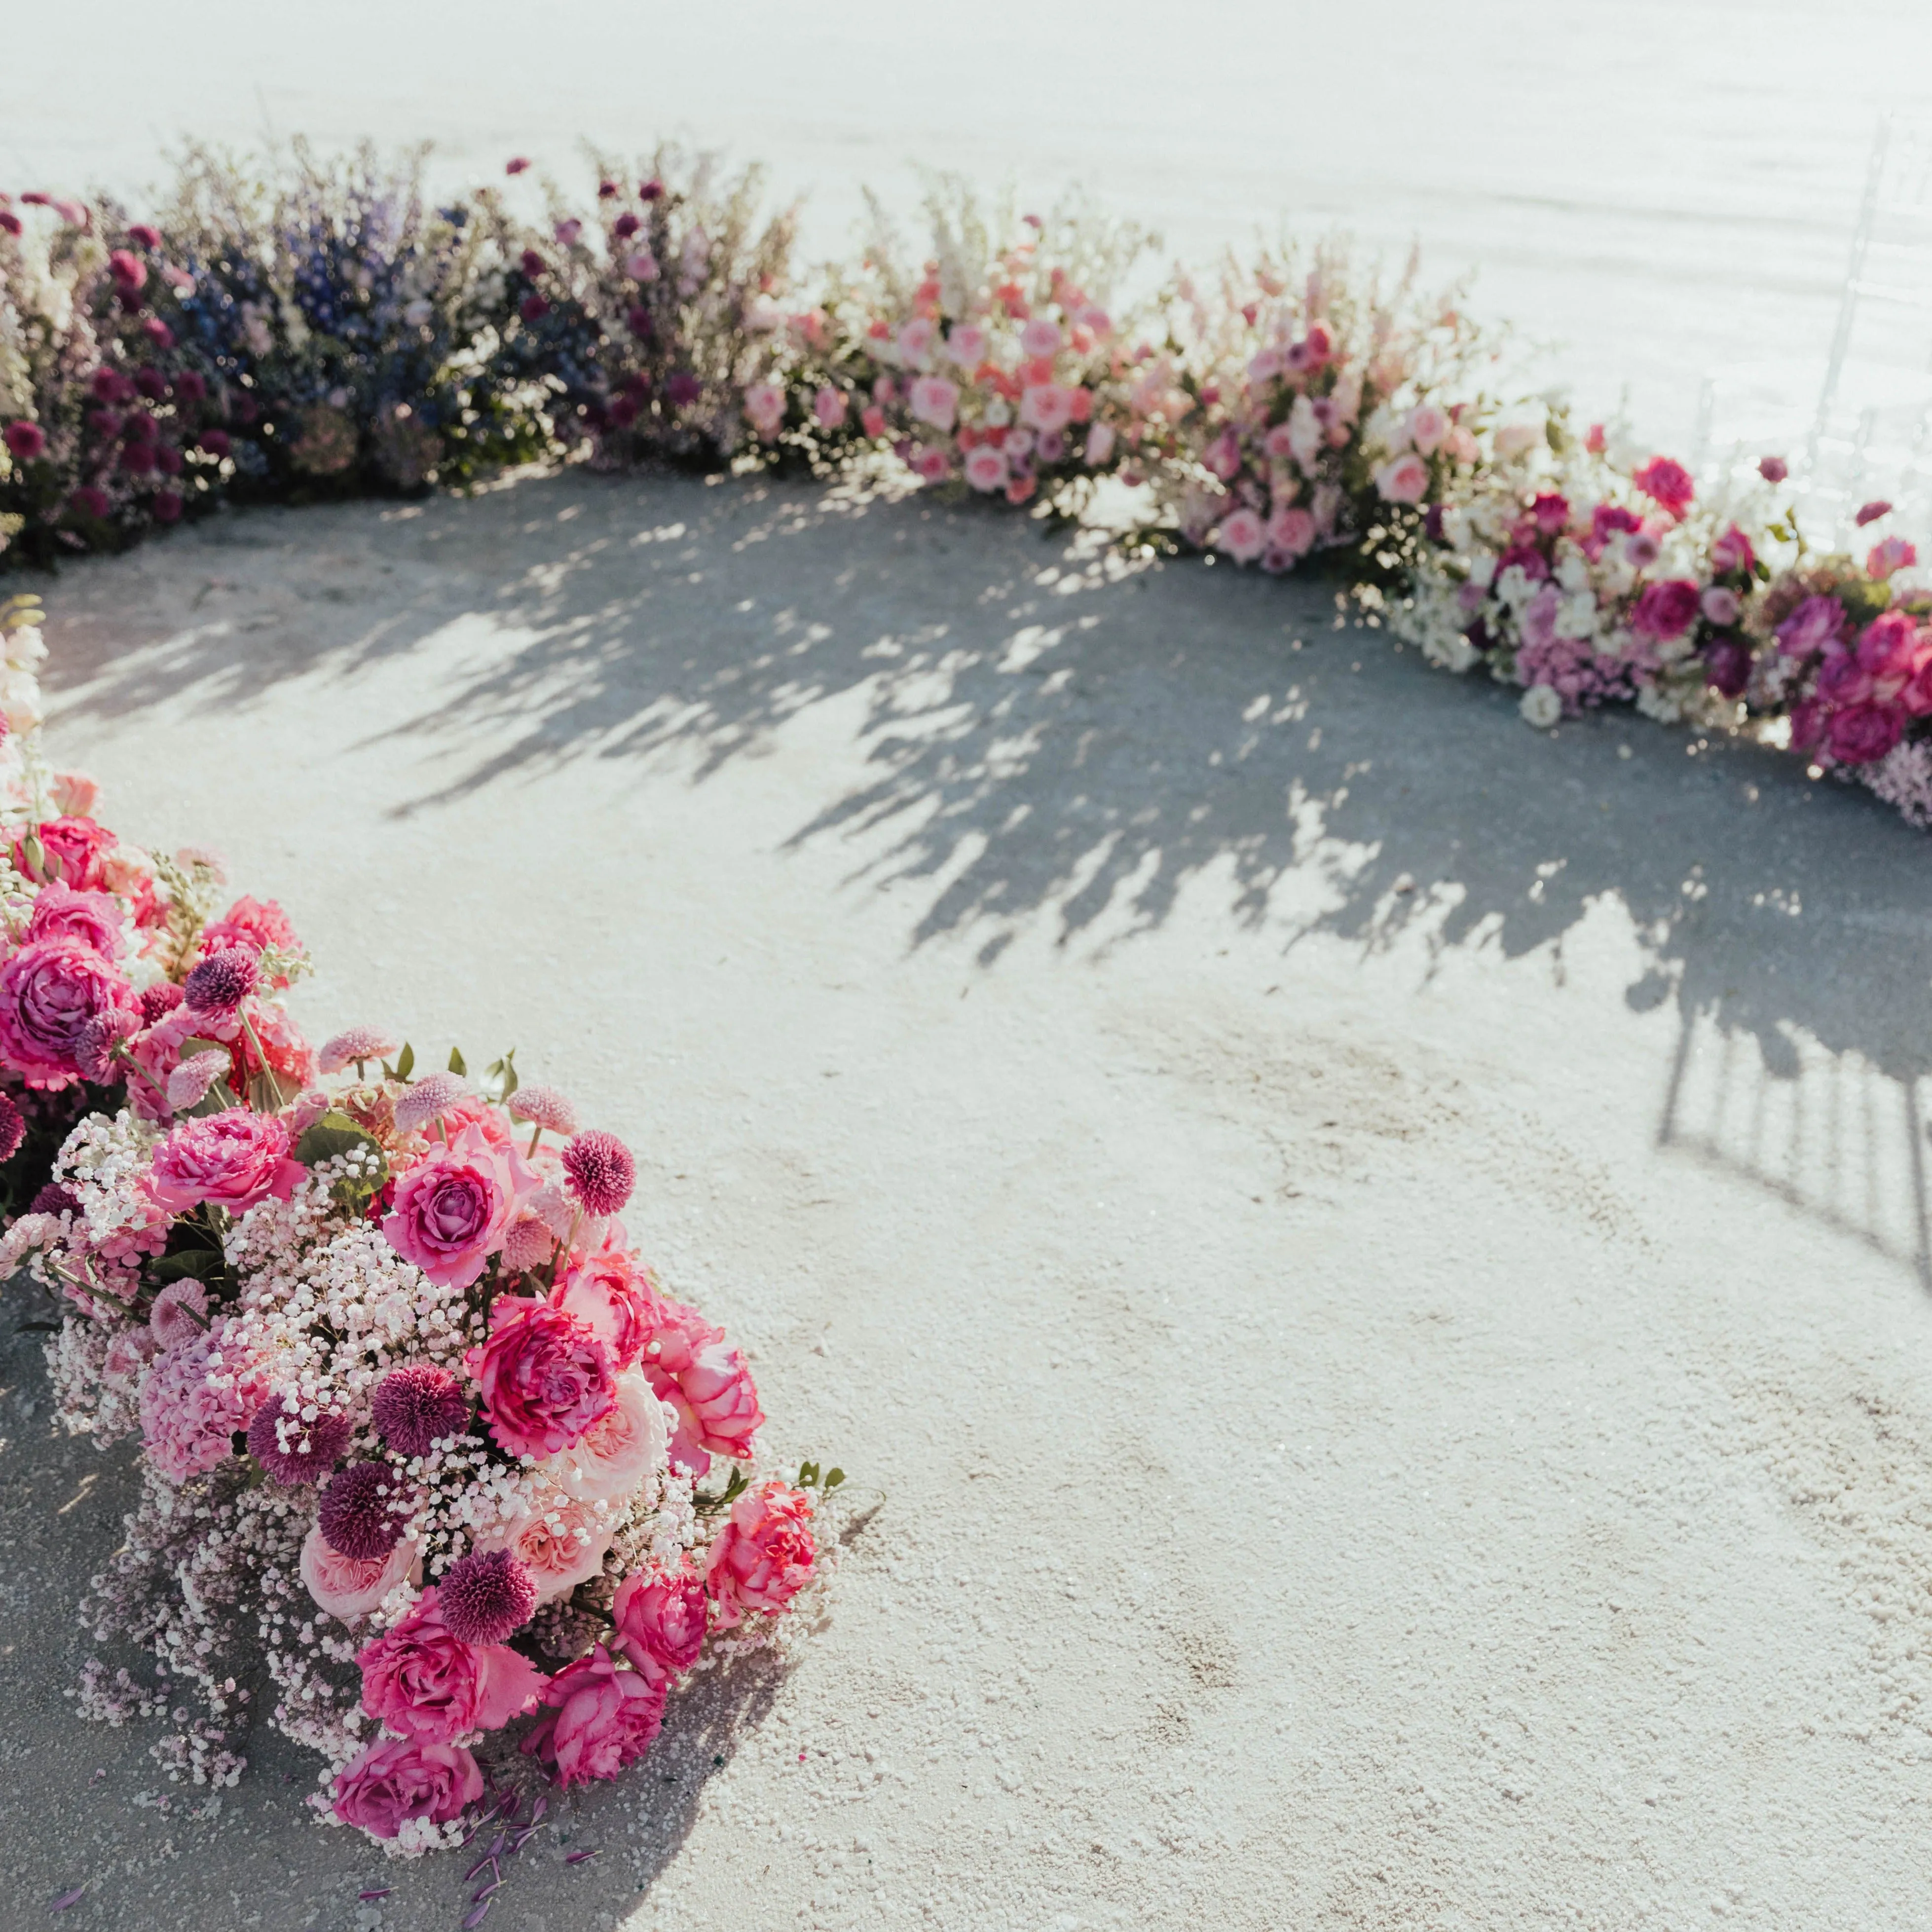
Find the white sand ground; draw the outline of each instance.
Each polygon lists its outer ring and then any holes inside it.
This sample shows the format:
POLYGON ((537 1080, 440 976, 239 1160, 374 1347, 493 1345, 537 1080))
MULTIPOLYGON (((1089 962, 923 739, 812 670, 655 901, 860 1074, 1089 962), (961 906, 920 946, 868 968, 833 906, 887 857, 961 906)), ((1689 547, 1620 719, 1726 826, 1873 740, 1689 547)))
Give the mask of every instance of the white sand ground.
POLYGON ((1593 412, 1614 407, 1627 386, 1633 418, 1648 436, 1680 446, 1690 433, 1702 372, 1727 360, 1825 356, 1874 123, 1881 108, 1932 116, 1932 11, 1919 0, 1628 0, 1612 8, 1523 0, 1223 1, 1188 8, 1159 0, 997 0, 900 8, 748 0, 705 6, 590 0, 546 11, 510 0, 94 0, 85 10, 15 7, 1 47, 0 186, 102 184, 131 194, 154 178, 157 153, 185 134, 242 147, 306 134, 325 146, 434 140, 436 181, 500 180, 504 160, 520 152, 581 181, 580 138, 619 154, 646 152, 662 135, 770 164, 776 196, 804 196, 806 254, 844 251, 868 183, 902 209, 916 197, 916 162, 1039 197, 1078 182, 1196 262, 1288 218, 1304 234, 1338 224, 1398 257, 1418 240, 1432 276, 1479 272, 1472 307, 1553 346, 1536 380, 1568 381, 1593 412))
MULTIPOLYGON (((423 1051, 518 1052, 640 1150, 637 1229, 670 1275, 754 1348, 778 1453, 832 1456, 886 1502, 848 1555, 830 1627, 782 1682, 738 1682, 680 1708, 650 1770, 566 1815, 592 1863, 520 1873, 492 1929, 767 1928, 1910 1928, 1932 1923, 1932 1322, 1924 1192, 1930 848, 1864 796, 1620 718, 1531 734, 1504 693, 1435 676, 1372 634, 1336 628, 1325 592, 1190 565, 1122 573, 997 514, 836 502, 811 490, 568 476, 460 502, 230 518, 54 585, 54 744, 104 779, 112 822, 160 842, 219 836, 242 881, 286 903, 322 962, 301 1009, 316 1034, 355 1018, 404 1018, 423 1051)), ((453 1927, 460 1865, 400 1868, 298 1815, 308 1760, 272 1748, 213 1815, 158 1808, 146 1734, 78 1727, 59 1696, 85 1650, 69 1606, 115 1538, 124 1462, 50 1439, 31 1340, 8 1343, 0 1604, 0 1923, 134 1928, 453 1927)))

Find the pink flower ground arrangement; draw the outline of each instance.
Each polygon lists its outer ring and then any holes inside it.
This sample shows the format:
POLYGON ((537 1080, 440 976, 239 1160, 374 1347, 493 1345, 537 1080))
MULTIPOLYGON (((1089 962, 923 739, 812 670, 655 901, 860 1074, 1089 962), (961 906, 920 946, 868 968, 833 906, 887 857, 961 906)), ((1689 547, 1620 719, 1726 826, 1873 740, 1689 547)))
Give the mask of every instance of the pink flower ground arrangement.
POLYGON ((792 1481, 755 1468, 762 1408, 744 1353, 662 1285, 626 1232, 638 1164, 616 1135, 584 1128, 565 1094, 520 1085, 510 1055, 472 1081, 462 1062, 416 1078, 412 1051, 384 1027, 356 1027, 311 1051, 283 1003, 307 958, 282 909, 247 897, 224 905, 214 856, 137 851, 91 817, 92 786, 48 772, 38 756, 32 608, 0 612, 13 682, 0 695, 16 727, 0 743, 0 804, 11 850, 0 856, 0 1162, 16 1208, 0 1245, 0 1280, 26 1270, 64 1304, 46 1348, 62 1422, 102 1445, 138 1435, 141 1502, 83 1612, 97 1639, 145 1652, 151 1681, 88 1665, 82 1708, 110 1721, 172 1709, 178 1726, 156 1755, 196 1783, 232 1784, 249 1724, 262 1716, 324 1760, 315 1808, 404 1854, 457 1844, 500 1806, 512 1762, 565 1786, 616 1776, 651 1746, 680 1679, 731 1651, 775 1642, 827 1570, 818 1516, 843 1474, 807 1462, 792 1481))

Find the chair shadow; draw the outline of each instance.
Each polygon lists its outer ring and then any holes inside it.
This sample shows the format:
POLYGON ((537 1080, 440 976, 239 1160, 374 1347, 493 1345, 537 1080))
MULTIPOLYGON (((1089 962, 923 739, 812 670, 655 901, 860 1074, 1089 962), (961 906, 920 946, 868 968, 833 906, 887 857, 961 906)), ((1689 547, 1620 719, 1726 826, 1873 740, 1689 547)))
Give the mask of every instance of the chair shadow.
POLYGON ((76 571, 58 586, 52 683, 66 709, 111 718, 164 703, 266 704, 291 679, 350 686, 399 658, 426 652, 442 668, 434 700, 370 734, 440 768, 406 808, 418 813, 506 781, 537 782, 575 760, 676 760, 696 786, 802 726, 838 752, 790 842, 850 852, 850 885, 913 891, 912 945, 962 940, 988 968, 1022 931, 1043 925, 1064 945, 1120 946, 1166 922, 1186 887, 1221 894, 1234 920, 1299 940, 1321 932, 1376 950, 1419 940, 1431 958, 1478 946, 1563 965, 1565 938, 1600 902, 1622 906, 1639 934, 1646 964, 1628 992, 1634 1008, 1675 1004, 1681 1040, 1659 1114, 1658 1143, 1732 1171, 1846 1228, 1928 1280, 1920 1090, 1930 1040, 1925 840, 1857 788, 1809 782, 1788 758, 1613 714, 1530 733, 1501 688, 1442 676, 1345 614, 1338 584, 1316 576, 1276 581, 1215 565, 1124 562, 1096 542, 987 508, 760 481, 595 476, 578 470, 459 500, 229 516, 146 552, 76 571))

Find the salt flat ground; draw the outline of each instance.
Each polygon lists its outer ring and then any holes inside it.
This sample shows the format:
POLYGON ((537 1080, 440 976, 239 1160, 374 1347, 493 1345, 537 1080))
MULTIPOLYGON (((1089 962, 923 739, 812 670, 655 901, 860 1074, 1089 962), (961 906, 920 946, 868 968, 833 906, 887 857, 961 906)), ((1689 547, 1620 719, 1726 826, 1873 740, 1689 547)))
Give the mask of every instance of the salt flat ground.
POLYGON ((1198 6, 1011 0, 893 10, 750 0, 701 7, 593 0, 544 13, 506 0, 176 1, 163 15, 134 0, 96 0, 84 10, 17 8, 7 24, 0 186, 102 184, 138 196, 162 149, 188 135, 241 147, 306 134, 324 147, 434 141, 436 182, 496 180, 516 152, 587 186, 580 141, 634 156, 664 136, 771 164, 774 200, 806 195, 802 240, 808 259, 847 250, 868 182, 902 212, 917 198, 913 163, 1014 185, 1031 201, 1082 182, 1113 212, 1161 230, 1171 251, 1198 262, 1286 221, 1304 236, 1340 225, 1396 259, 1419 242, 1430 279, 1478 274, 1470 308, 1550 346, 1534 380, 1568 382, 1594 412, 1628 400, 1637 429, 1670 448, 1689 436, 1702 370, 1728 360, 1825 356, 1874 123, 1882 108, 1932 115, 1932 10, 1910 0, 1638 0, 1609 10, 1516 0, 1380 0, 1376 5, 1229 0, 1198 6))
MULTIPOLYGON (((566 1810, 492 1926, 1100 1928, 1917 1927, 1932 1922, 1932 1316, 1923 1171, 1929 1060, 1926 844, 1864 796, 1622 718, 1530 734, 1505 692, 1436 675, 1374 632, 1337 627, 1329 592, 1196 565, 1133 568, 984 508, 576 472, 460 501, 230 517, 59 580, 52 628, 54 746, 103 778, 112 823, 160 843, 218 836, 240 883, 282 898, 320 960, 299 1010, 316 1036, 356 1018, 404 1021, 423 1055, 518 1054, 639 1150, 635 1232, 669 1276, 754 1349, 776 1454, 833 1457, 885 1502, 846 1552, 830 1625, 782 1678, 742 1677, 682 1703, 648 1771, 566 1810)), ((141 1732, 80 1727, 60 1699, 86 1651, 70 1606, 116 1538, 125 1462, 50 1438, 32 1337, 9 1344, 1 1638, 7 1924, 86 1880, 76 1926, 437 1928, 460 1917, 459 1863, 403 1868, 299 1816, 313 1761, 271 1748, 214 1812, 164 1787, 141 1732)))

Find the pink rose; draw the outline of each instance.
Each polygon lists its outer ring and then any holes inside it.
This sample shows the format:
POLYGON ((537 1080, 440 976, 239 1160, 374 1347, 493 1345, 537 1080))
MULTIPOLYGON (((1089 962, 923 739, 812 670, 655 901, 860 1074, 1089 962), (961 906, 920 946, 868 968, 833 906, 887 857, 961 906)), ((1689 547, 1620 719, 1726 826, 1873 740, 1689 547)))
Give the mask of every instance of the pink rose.
POLYGON ((1775 634, 1781 654, 1798 657, 1808 656, 1840 638, 1846 622, 1844 609, 1833 597, 1816 595, 1807 598, 1778 628, 1775 634))
POLYGON ((1904 713, 1895 706, 1867 703, 1836 711, 1830 719, 1826 744, 1833 758, 1846 764, 1868 764, 1885 758, 1898 744, 1902 734, 1904 713))
POLYGON ((866 406, 861 412, 861 422, 866 434, 874 439, 882 437, 885 434, 886 422, 884 411, 876 403, 866 406))
POLYGON ((557 1481, 574 1496, 582 1499, 616 1501, 636 1495, 650 1474, 664 1466, 668 1454, 668 1435, 662 1404, 645 1376, 633 1370, 616 1377, 614 1406, 551 1466, 557 1481))
POLYGON ((967 482, 976 490, 988 494, 1003 488, 1008 478, 1008 465, 1002 450, 984 443, 970 450, 965 459, 963 470, 967 482))
POLYGON ((1215 545, 1240 564, 1250 562, 1260 555, 1265 545, 1265 532, 1261 519, 1252 509, 1244 508, 1236 510, 1222 521, 1215 538, 1215 545))
POLYGON ((495 1730, 530 1708, 547 1682, 543 1675, 514 1651, 502 1645, 469 1646, 452 1635, 444 1624, 436 1588, 425 1591, 407 1616, 357 1654, 362 1677, 362 1707, 368 1714, 398 1735, 434 1742, 448 1742, 478 1730, 495 1730))
POLYGON ((422 1818, 438 1825, 454 1820, 484 1796, 484 1778, 471 1753, 463 1747, 411 1739, 382 1739, 366 1748, 337 1775, 332 1786, 332 1808, 337 1818, 383 1840, 394 1840, 405 1822, 422 1818))
POLYGON ((1409 505, 1419 504, 1429 490, 1430 478, 1428 466, 1421 457, 1410 451, 1396 457, 1374 471, 1374 481, 1379 495, 1386 501, 1409 505))
POLYGON ((662 1678, 688 1669, 698 1660, 707 1628, 708 1600, 704 1581, 686 1558, 676 1570, 657 1566, 634 1572, 621 1583, 611 1608, 619 1646, 640 1671, 662 1678))
POLYGON ((315 1602, 325 1612, 346 1622, 374 1611, 395 1587, 406 1580, 420 1580, 420 1560, 414 1543, 400 1540, 385 1556, 367 1560, 344 1557, 326 1543, 318 1526, 311 1528, 302 1546, 299 1561, 300 1574, 315 1602))
POLYGON ((821 428, 829 430, 841 426, 846 418, 849 400, 843 392, 830 385, 820 386, 814 396, 813 406, 815 420, 821 428))
POLYGON ((746 1492, 735 1502, 710 1550, 705 1580, 722 1628, 735 1625, 748 1613, 776 1616, 809 1580, 817 1550, 811 1527, 812 1502, 806 1494, 772 1478, 746 1492))
POLYGON ((1447 437, 1451 426, 1447 412, 1435 404, 1424 403, 1411 410, 1404 426, 1410 443, 1422 456, 1429 456, 1441 446, 1447 437))
POLYGON ((79 891, 56 883, 44 887, 34 902, 23 938, 27 944, 59 937, 80 940, 109 961, 118 960, 124 950, 122 909, 109 893, 100 891, 79 891))
POLYGON ((943 377, 923 375, 911 382, 909 404, 913 417, 944 432, 950 431, 956 419, 958 392, 958 386, 943 377))
POLYGON ((308 1170, 290 1156, 290 1130, 280 1118, 234 1108, 178 1121, 156 1150, 148 1186, 155 1198, 176 1214, 184 1214, 206 1202, 237 1216, 270 1195, 287 1200, 308 1170))
POLYGON ((752 385, 746 390, 742 406, 745 416, 762 438, 774 436, 783 422, 787 402, 783 388, 778 383, 766 382, 752 385))
POLYGON ((1908 676, 1918 648, 1918 632, 1912 616, 1904 610, 1892 610, 1882 613, 1860 634, 1856 648, 1858 661, 1875 679, 1882 681, 1908 676))
POLYGON ((574 1264, 563 1272, 550 1295, 549 1300, 601 1338, 610 1351, 614 1368, 622 1371, 633 1366, 662 1316, 662 1302, 649 1276, 640 1271, 630 1256, 618 1250, 606 1250, 574 1264))
POLYGON ((134 1010, 134 994, 124 977, 92 944, 68 936, 29 941, 15 951, 0 968, 0 1054, 33 1088, 56 1089, 69 1085, 80 1074, 76 1057, 85 1030, 94 1019, 134 1010))
POLYGON ((1820 666, 1816 681, 1816 695, 1827 703, 1838 706, 1862 705, 1872 697, 1874 680, 1854 652, 1840 650, 1829 654, 1820 666))
POLYGON ((1689 473, 1681 464, 1671 459, 1655 456, 1633 473, 1632 483, 1674 518, 1681 518, 1694 500, 1694 485, 1689 473))
POLYGON ((508 1454, 545 1456, 571 1448, 613 1407, 615 1372, 610 1349, 596 1334, 563 1310, 541 1299, 500 1295, 490 1310, 491 1331, 485 1342, 467 1352, 464 1366, 478 1384, 492 1436, 508 1454))
POLYGON ((550 1708, 523 1742, 521 1750, 550 1766, 561 1786, 613 1778, 647 1750, 662 1727, 665 1682, 615 1664, 601 1643, 550 1680, 544 1699, 550 1708))
POLYGON ((977 368, 986 356, 988 339, 985 329, 974 325, 959 324, 950 329, 945 342, 947 356, 958 366, 969 371, 977 368))
POLYGON ((1646 586, 1631 612, 1629 622, 1632 632, 1660 642, 1680 637, 1696 620, 1701 598, 1696 584, 1680 579, 1664 580, 1646 586))
POLYGON ((1024 355, 1031 358, 1052 357, 1062 347, 1064 338, 1060 326, 1047 317, 1036 316, 1027 322, 1021 334, 1021 347, 1024 355))
POLYGON ((1270 518, 1265 534, 1269 548, 1281 550, 1290 559, 1300 558, 1312 549, 1316 534, 1315 520, 1306 508, 1291 506, 1276 509, 1270 518))
POLYGON ((597 1574, 614 1534, 609 1514, 553 1484, 541 1490, 533 1509, 502 1530, 478 1538, 478 1547, 507 1549, 525 1567, 536 1588, 538 1603, 551 1601, 597 1574))
POLYGON ((1096 422, 1089 428, 1083 453, 1084 463, 1090 468, 1098 468, 1106 464, 1112 454, 1117 439, 1115 430, 1106 422, 1096 422))
POLYGON ((1755 563, 1755 550, 1746 534, 1734 523, 1713 544, 1711 555, 1713 569, 1720 574, 1736 572, 1750 572, 1755 563))
POLYGON ((1204 451, 1202 459, 1204 466, 1222 482, 1231 480, 1241 467, 1242 456, 1239 439, 1232 428, 1224 429, 1204 451))
POLYGON ((402 1177, 394 1196, 392 1211, 382 1221, 383 1232, 395 1250, 439 1286, 464 1287, 482 1274, 489 1252, 501 1245, 516 1196, 535 1187, 536 1175, 512 1148, 493 1146, 478 1126, 466 1126, 402 1177))
POLYGON ((1700 609, 1706 620, 1716 627, 1727 627, 1736 622, 1742 608, 1736 594, 1726 587, 1714 585, 1704 590, 1700 600, 1700 609))
POLYGON ((1019 420, 1037 431, 1050 432, 1064 429, 1072 419, 1074 406, 1072 393, 1068 388, 1051 383, 1028 385, 1022 392, 1019 420))
POLYGON ((708 1470, 712 1452, 742 1460, 750 1456, 754 1432, 763 1420, 753 1381, 741 1352, 727 1345, 723 1330, 708 1324, 696 1311, 674 1303, 665 1303, 662 1322, 644 1351, 642 1365, 657 1395, 676 1410, 679 1424, 670 1447, 673 1461, 701 1476, 708 1470))
POLYGON ((901 353, 908 362, 915 366, 922 366, 929 356, 936 335, 935 325, 928 320, 920 316, 904 324, 898 332, 897 341, 901 353))

